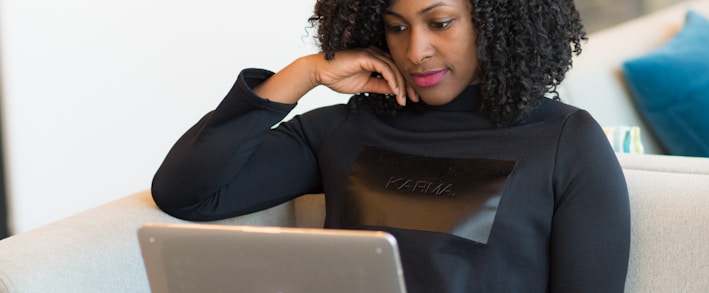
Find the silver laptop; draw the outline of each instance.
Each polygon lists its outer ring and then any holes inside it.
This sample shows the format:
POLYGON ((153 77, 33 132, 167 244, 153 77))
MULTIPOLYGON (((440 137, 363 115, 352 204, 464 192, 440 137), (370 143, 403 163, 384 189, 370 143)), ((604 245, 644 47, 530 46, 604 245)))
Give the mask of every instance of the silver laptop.
POLYGON ((155 293, 170 292, 261 292, 276 293, 319 292, 406 293, 396 239, 386 232, 323 229, 217 225, 209 224, 145 224, 137 232, 151 291, 155 293))

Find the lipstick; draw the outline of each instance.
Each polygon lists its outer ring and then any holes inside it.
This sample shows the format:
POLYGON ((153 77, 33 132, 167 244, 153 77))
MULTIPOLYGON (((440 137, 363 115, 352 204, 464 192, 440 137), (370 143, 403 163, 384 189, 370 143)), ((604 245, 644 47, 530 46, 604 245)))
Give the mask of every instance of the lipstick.
POLYGON ((444 70, 431 71, 420 73, 412 73, 411 75, 415 84, 419 87, 423 88, 436 86, 443 80, 446 75, 448 71, 444 69, 444 70))

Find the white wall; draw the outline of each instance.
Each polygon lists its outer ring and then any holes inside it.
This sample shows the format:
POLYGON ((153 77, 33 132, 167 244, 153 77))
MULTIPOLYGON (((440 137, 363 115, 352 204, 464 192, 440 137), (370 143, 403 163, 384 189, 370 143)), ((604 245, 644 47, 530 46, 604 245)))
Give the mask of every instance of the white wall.
MULTIPOLYGON (((298 56, 317 51, 311 38, 305 30, 315 0, 236 1, 232 0, 103 0, 0 0, 0 47, 4 127, 11 229, 16 234, 149 187, 152 176, 174 141, 206 112, 214 108, 232 84, 240 69, 250 66, 278 70, 298 56)), ((324 104, 344 101, 346 97, 332 94, 327 89, 318 88, 299 104, 298 112, 324 104)))

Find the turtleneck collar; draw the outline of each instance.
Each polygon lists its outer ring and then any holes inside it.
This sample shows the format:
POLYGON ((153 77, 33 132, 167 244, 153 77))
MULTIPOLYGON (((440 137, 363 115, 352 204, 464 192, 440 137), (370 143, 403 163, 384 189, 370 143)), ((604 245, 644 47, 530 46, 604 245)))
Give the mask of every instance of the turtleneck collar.
POLYGON ((481 95, 480 85, 471 85, 464 89, 458 96, 448 103, 446 104, 436 106, 427 104, 421 100, 420 102, 412 104, 423 109, 429 110, 451 112, 473 112, 477 111, 478 103, 480 99, 481 95))

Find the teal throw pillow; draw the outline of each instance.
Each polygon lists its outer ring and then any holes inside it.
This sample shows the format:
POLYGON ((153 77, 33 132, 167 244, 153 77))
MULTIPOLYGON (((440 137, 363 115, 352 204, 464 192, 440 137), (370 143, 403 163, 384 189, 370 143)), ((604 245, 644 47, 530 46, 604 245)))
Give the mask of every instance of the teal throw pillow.
POLYGON ((709 20, 693 10, 688 10, 683 28, 666 43, 649 54, 624 62, 622 71, 635 102, 637 108, 668 153, 675 155, 700 156, 709 156, 709 20))

